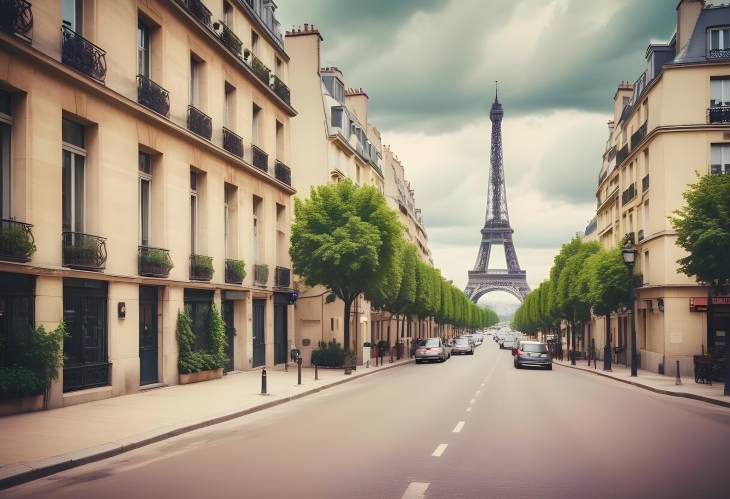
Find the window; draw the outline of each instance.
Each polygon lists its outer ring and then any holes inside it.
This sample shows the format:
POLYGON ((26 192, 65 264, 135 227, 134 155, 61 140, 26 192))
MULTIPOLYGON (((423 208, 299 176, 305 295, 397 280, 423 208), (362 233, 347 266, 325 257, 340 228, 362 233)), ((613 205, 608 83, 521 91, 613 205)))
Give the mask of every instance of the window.
POLYGON ((11 154, 10 156, 12 120, 11 113, 10 95, 4 92, 0 91, 0 218, 10 218, 11 214, 11 154))
POLYGON ((82 30, 83 8, 83 0, 62 0, 61 10, 62 12, 62 26, 66 27, 79 34, 83 34, 82 30))
POLYGON ((730 143, 725 143, 721 144, 711 144, 711 155, 710 174, 730 174, 730 143))
POLYGON ((85 192, 85 161, 86 157, 85 144, 85 130, 83 126, 63 117, 62 122, 62 225, 64 231, 77 232, 84 232, 85 192))
POLYGON ((235 92, 236 90, 234 86, 227 82, 225 82, 224 93, 224 114, 223 119, 225 127, 232 130, 234 127, 233 121, 235 117, 235 92))
POLYGON ((284 144, 285 146, 284 129, 284 125, 277 120, 276 123, 276 156, 279 161, 284 161, 285 157, 285 151, 284 144))
POLYGON ((237 235, 237 186, 226 183, 224 187, 224 249, 226 258, 236 258, 238 254, 237 235))
POLYGON ((252 114, 252 140, 253 144, 258 146, 262 144, 260 144, 260 138, 261 116, 262 112, 261 108, 254 104, 252 114))
POLYGON ((150 77, 150 61, 151 39, 151 30, 149 26, 144 23, 142 19, 138 19, 137 40, 137 61, 138 67, 137 71, 139 75, 142 75, 148 78, 150 77))
POLYGON ((258 56, 258 44, 259 38, 258 34, 254 31, 252 31, 251 36, 251 49, 254 56, 258 56))
POLYGON ((190 174, 190 206, 191 210, 190 214, 191 230, 191 253, 195 255, 197 247, 197 199, 198 193, 197 188, 198 180, 198 176, 197 172, 191 171, 190 174))
POLYGON ((189 86, 190 84, 189 104, 198 108, 200 77, 200 62, 191 56, 190 61, 190 79, 189 86))
POLYGON ((151 156, 140 152, 138 161, 139 179, 139 214, 140 218, 139 222, 140 232, 139 237, 141 246, 150 246, 150 239, 151 211, 150 206, 152 173, 151 156))
POLYGON ((331 107, 331 126, 333 127, 342 128, 343 112, 343 107, 331 107))
POLYGON ((721 107, 730 106, 730 78, 713 78, 710 82, 710 107, 721 107))
POLYGON ((329 95, 334 98, 339 102, 342 103, 344 99, 344 86, 336 77, 331 75, 327 75, 322 77, 322 81, 329 95))
POLYGON ((223 3, 223 21, 225 25, 231 29, 233 29, 233 8, 229 2, 225 1, 223 3))
POLYGON ((725 50, 730 49, 730 28, 725 27, 723 28, 717 28, 708 30, 708 48, 710 52, 718 50, 725 50))

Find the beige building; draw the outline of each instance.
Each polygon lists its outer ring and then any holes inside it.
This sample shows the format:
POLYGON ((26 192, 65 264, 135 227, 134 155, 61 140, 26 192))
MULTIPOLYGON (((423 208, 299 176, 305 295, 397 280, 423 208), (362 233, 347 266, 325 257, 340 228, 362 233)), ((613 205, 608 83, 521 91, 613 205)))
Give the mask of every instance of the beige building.
POLYGON ((50 394, 51 408, 135 392, 146 386, 178 384, 176 315, 184 306, 192 315, 196 336, 204 337, 212 302, 221 306, 228 330, 229 371, 283 363, 294 318, 290 298, 288 244, 291 213, 290 120, 295 114, 287 86, 289 61, 270 0, 161 0, 139 1, 66 0, 29 3, 17 0, 17 19, 1 24, 7 32, 0 33, 0 118, 2 174, 0 240, 0 330, 4 344, 14 328, 66 322, 70 333, 64 344, 64 367, 50 394), (11 242, 35 240, 35 253, 11 242), (243 279, 239 262, 244 262, 247 274, 243 279))
MULTIPOLYGON (((684 256, 668 217, 685 203, 682 196, 688 185, 696 181, 696 174, 730 174, 730 6, 707 6, 703 0, 682 0, 677 7, 677 32, 668 44, 651 43, 646 51, 647 67, 634 84, 621 82, 614 96, 614 117, 609 123, 609 136, 598 181, 596 219, 585 229, 586 238, 600 241, 604 247, 616 247, 626 234, 633 238, 638 250, 636 272, 642 276, 636 299, 637 345, 642 369, 673 374, 678 359, 683 375, 693 372, 693 356, 708 351, 721 355, 726 349, 726 335, 730 328, 730 307, 718 300, 713 331, 708 336, 706 328, 706 289, 677 271, 677 260, 684 256)), ((618 348, 618 360, 623 363, 630 361, 630 324, 628 314, 617 314, 611 320, 612 347, 618 348)), ((588 326, 578 348, 583 351, 593 339, 600 355, 604 341, 605 324, 601 317, 588 326)))

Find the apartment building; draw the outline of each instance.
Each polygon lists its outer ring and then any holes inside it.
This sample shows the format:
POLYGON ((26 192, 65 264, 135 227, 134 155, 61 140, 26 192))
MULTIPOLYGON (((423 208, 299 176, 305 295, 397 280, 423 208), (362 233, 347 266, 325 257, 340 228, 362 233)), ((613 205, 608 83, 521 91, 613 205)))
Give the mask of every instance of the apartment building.
MULTIPOLYGON (((675 210, 684 205, 682 194, 698 174, 730 174, 730 6, 711 6, 700 0, 682 0, 677 7, 677 32, 669 43, 651 43, 646 50, 647 68, 634 83, 620 82, 615 94, 613 119, 608 123, 609 134, 596 189, 597 215, 584 231, 587 238, 597 240, 606 248, 616 247, 627 234, 638 249, 636 273, 640 274, 635 305, 640 368, 672 374, 678 360, 683 374, 693 372, 693 355, 710 352, 720 355, 726 351, 726 335, 730 328, 730 298, 717 298, 713 331, 707 332, 707 290, 677 270, 677 261, 685 253, 676 243, 676 235, 668 218, 675 210)), ((619 362, 630 362, 630 315, 617 313, 610 321, 611 343, 619 362)), ((586 326, 582 343, 584 349, 593 338, 600 355, 605 339, 603 317, 586 326)))
POLYGON ((296 115, 287 85, 289 61, 271 0, 80 0, 40 1, 12 0, 14 16, 0 22, 0 154, 2 170, 0 241, 0 333, 4 341, 14 328, 67 323, 63 371, 50 390, 49 407, 57 407, 129 393, 160 384, 178 383, 176 324, 177 312, 185 308, 192 316, 194 331, 199 338, 205 335, 212 303, 217 303, 227 323, 229 370, 243 370, 284 362, 293 323, 288 248, 291 213, 290 119, 296 115))

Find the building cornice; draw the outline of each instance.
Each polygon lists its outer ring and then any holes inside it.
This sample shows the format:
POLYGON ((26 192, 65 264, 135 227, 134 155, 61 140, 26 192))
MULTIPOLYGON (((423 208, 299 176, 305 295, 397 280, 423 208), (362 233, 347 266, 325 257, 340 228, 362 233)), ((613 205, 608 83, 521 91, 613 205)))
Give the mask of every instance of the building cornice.
POLYGON ((284 48, 280 45, 276 35, 272 33, 270 29, 253 9, 245 0, 237 0, 237 3, 242 9, 250 20, 255 24, 259 26, 267 39, 279 55, 287 62, 290 60, 288 55, 284 48))

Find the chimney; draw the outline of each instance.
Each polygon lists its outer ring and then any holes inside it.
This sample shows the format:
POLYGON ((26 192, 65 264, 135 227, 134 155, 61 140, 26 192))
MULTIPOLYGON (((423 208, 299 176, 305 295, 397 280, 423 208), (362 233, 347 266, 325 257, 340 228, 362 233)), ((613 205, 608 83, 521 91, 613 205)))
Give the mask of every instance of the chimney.
POLYGON ((694 30, 697 21, 702 10, 705 6, 705 0, 681 0, 677 7, 677 34, 676 39, 677 43, 676 52, 678 54, 683 51, 690 39, 694 30))

